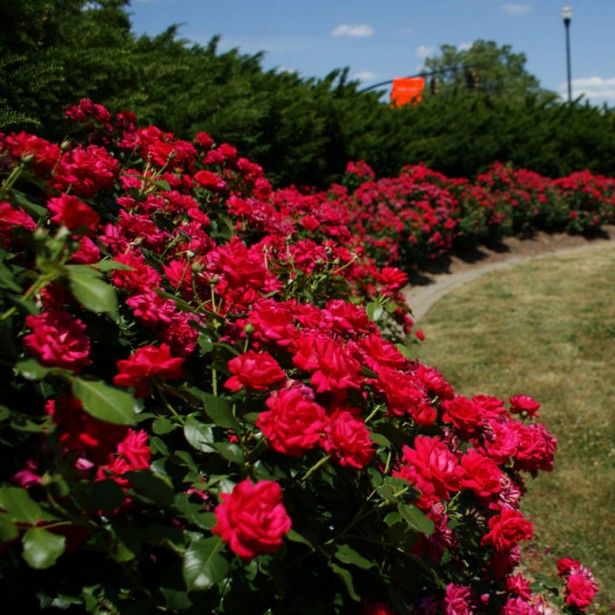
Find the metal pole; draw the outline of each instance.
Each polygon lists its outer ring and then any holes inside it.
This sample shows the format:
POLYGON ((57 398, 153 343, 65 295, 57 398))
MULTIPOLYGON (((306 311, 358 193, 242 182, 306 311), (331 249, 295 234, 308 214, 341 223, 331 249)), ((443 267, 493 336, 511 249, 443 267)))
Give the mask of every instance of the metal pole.
POLYGON ((562 11, 564 24, 565 28, 566 46, 567 75, 568 101, 570 103, 572 99, 571 74, 571 65, 570 42, 570 32, 569 34, 572 11, 569 6, 565 6, 562 11))

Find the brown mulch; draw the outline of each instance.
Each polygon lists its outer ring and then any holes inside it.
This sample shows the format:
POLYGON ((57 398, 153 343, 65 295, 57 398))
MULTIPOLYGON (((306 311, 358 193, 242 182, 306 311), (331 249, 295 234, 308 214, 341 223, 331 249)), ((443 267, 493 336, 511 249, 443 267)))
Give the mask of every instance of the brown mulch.
POLYGON ((484 266, 516 257, 520 258, 545 255, 570 248, 609 241, 615 241, 615 225, 605 225, 598 231, 589 235, 572 235, 565 233, 547 233, 540 231, 529 237, 522 238, 516 237, 507 237, 496 243, 482 245, 477 248, 458 252, 452 256, 435 263, 420 271, 410 274, 410 285, 427 285, 435 282, 435 278, 443 274, 453 274, 480 266, 484 266))

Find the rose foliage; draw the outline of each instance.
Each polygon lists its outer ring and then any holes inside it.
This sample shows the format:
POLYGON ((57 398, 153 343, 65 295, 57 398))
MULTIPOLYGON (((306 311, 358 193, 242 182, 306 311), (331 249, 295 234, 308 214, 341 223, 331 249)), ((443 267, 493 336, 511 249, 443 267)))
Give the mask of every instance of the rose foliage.
MULTIPOLYGON (((575 561, 562 571, 562 589, 546 594, 517 571, 521 542, 533 536, 533 524, 519 511, 527 476, 552 469, 556 440, 537 419, 539 403, 517 391, 509 402, 485 395, 460 396, 437 370, 412 358, 411 315, 399 292, 407 277, 395 264, 404 241, 440 252, 458 232, 461 206, 454 192, 487 195, 486 185, 452 184, 415 166, 393 180, 367 178, 353 193, 339 185, 322 194, 286 189, 273 192, 260 167, 200 132, 191 143, 151 126, 139 128, 130 112, 113 116, 103 107, 84 100, 67 114, 86 128, 83 142, 55 144, 25 132, 0 136, 0 335, 2 340, 0 406, 1 485, 0 490, 0 577, 6 600, 29 612, 44 609, 99 613, 548 613, 552 602, 575 611, 589 606, 597 589, 590 570, 575 561)), ((597 199, 612 198, 612 185, 594 178, 597 199)), ((488 223, 500 216, 496 205, 483 208, 488 223)), ((356 163, 349 174, 369 174, 369 168, 356 163)), ((572 180, 561 189, 583 192, 572 180)), ((489 192, 489 204, 501 197, 489 192)))

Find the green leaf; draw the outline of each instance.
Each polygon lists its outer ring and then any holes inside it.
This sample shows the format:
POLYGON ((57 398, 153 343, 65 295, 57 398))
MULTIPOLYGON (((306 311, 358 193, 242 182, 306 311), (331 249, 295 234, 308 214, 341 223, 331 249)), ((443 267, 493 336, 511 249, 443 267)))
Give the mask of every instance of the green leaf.
POLYGON ((328 562, 331 569, 343 582, 350 597, 354 601, 360 601, 360 597, 358 595, 355 590, 351 573, 346 569, 332 562, 328 562))
POLYGON ((118 321, 118 306, 116 293, 114 287, 101 279, 97 270, 92 267, 76 269, 80 266, 70 265, 67 268, 69 275, 69 282, 72 293, 81 304, 88 309, 96 313, 108 313, 114 320, 118 321))
POLYGON ((143 531, 143 540, 148 543, 159 545, 166 543, 178 546, 184 544, 184 536, 182 531, 178 528, 160 523, 155 522, 146 526, 143 531))
POLYGON ((188 590, 204 590, 209 588, 223 580, 227 573, 228 569, 228 562, 219 552, 224 544, 220 538, 216 537, 212 537, 192 543, 185 553, 182 570, 184 579, 188 590))
POLYGON ((202 512, 198 511, 192 515, 192 521, 201 527, 205 529, 210 530, 217 524, 217 519, 216 515, 212 512, 202 512))
POLYGON ((300 534, 295 530, 291 529, 286 535, 286 537, 289 541, 306 545, 313 551, 315 550, 314 546, 305 537, 300 534))
POLYGON ((390 527, 394 525, 402 520, 401 516, 398 512, 394 511, 387 514, 384 519, 385 524, 390 527))
POLYGON ((152 182, 154 185, 164 191, 168 191, 172 189, 168 181, 164 180, 156 180, 152 182))
POLYGON ((48 517, 40 506, 31 498, 26 490, 18 487, 10 486, 4 486, 0 488, 0 506, 7 514, 12 521, 34 525, 39 521, 48 517))
POLYGON ((404 490, 408 490, 412 487, 409 482, 401 478, 389 476, 384 478, 383 483, 388 486, 392 488, 396 492, 404 490))
POLYGON ((0 287, 19 293, 23 292, 21 288, 16 282, 11 271, 4 263, 0 262, 0 287))
POLYGON ((411 348, 405 344, 404 344, 398 343, 400 344, 396 344, 396 347, 403 356, 408 359, 413 359, 413 353, 411 348))
POLYGON ((188 595, 187 592, 163 587, 159 589, 164 598, 167 609, 172 611, 172 612, 189 609, 193 604, 188 595))
POLYGON ((174 491, 171 485, 166 481, 160 477, 153 474, 149 471, 140 471, 128 472, 123 475, 128 479, 135 492, 144 497, 152 502, 161 506, 167 506, 173 501, 174 495, 174 491))
POLYGON ((150 448, 153 454, 157 455, 158 454, 168 456, 170 453, 168 446, 162 438, 155 436, 150 436, 149 440, 150 448))
POLYGON ((157 435, 164 435, 169 433, 175 429, 178 426, 165 418, 157 418, 152 424, 152 428, 153 432, 157 435))
POLYGON ((213 431, 211 427, 200 422, 193 416, 189 416, 184 425, 184 434, 186 439, 192 447, 202 452, 212 452, 215 450, 211 445, 214 441, 213 431))
POLYGON ((0 513, 0 542, 8 542, 16 538, 19 533, 17 527, 14 522, 10 519, 10 515, 7 513, 0 513))
POLYGON ((371 302, 366 305, 366 312, 369 319, 373 322, 377 322, 383 315, 384 311, 380 303, 376 302, 371 302))
POLYGON ((112 511, 118 508, 122 503, 124 499, 124 494, 122 489, 115 480, 108 479, 94 482, 91 486, 91 501, 94 508, 103 511, 112 511))
POLYGON ((128 265, 112 260, 107 259, 94 264, 93 267, 100 271, 105 272, 116 270, 129 270, 134 269, 128 265))
POLYGON ((398 512, 406 523, 412 528, 428 536, 432 534, 434 530, 434 523, 420 510, 416 506, 400 504, 398 507, 398 512))
POLYGON ((370 481, 370 483, 374 489, 382 485, 383 479, 382 475, 377 469, 369 466, 367 470, 370 481))
POLYGON ((48 210, 40 205, 36 204, 31 201, 21 192, 13 188, 12 195, 14 200, 25 210, 32 215, 38 218, 43 216, 47 214, 48 210))
POLYGON ((214 345, 211 339, 207 336, 201 333, 198 338, 198 345, 200 349, 200 354, 203 355, 210 353, 213 349, 214 345))
POLYGON ((216 425, 226 428, 231 428, 237 430, 239 427, 238 422, 232 414, 231 404, 226 399, 203 391, 195 387, 190 387, 188 390, 191 394, 204 402, 206 413, 216 425))
POLYGON ((53 369, 42 365, 33 358, 18 362, 15 366, 16 372, 24 378, 28 380, 41 380, 47 376, 53 369))
POLYGON ((244 456, 242 451, 240 447, 236 444, 229 442, 216 442, 212 443, 212 447, 225 459, 234 463, 241 464, 244 460, 244 456))
POLYGON ((364 570, 368 569, 376 565, 374 562, 370 561, 361 555, 347 544, 340 544, 335 553, 335 558, 344 563, 354 565, 364 570))
POLYGON ((98 419, 114 424, 131 425, 136 422, 136 414, 141 408, 140 403, 129 393, 110 386, 102 381, 94 380, 85 380, 74 376, 71 380, 74 395, 81 401, 86 412, 98 419))
POLYGON ((23 556, 25 560, 32 568, 39 569, 46 569, 53 565, 65 549, 65 537, 50 532, 42 528, 32 528, 26 531, 22 539, 23 549, 23 556))
POLYGON ((375 432, 371 432, 370 436, 372 441, 378 445, 387 448, 393 448, 392 443, 383 435, 379 433, 375 432))
POLYGON ((113 531, 115 540, 111 546, 111 555, 116 561, 125 562, 133 560, 141 549, 143 541, 143 535, 140 525, 135 524, 134 521, 122 519, 111 519, 109 525, 113 531))
POLYGON ((0 404, 0 421, 3 421, 7 419, 11 414, 11 412, 8 407, 4 406, 5 405, 0 404))
POLYGON ((390 486, 386 485, 382 485, 376 489, 377 493, 385 500, 390 503, 395 504, 399 501, 394 491, 390 486))

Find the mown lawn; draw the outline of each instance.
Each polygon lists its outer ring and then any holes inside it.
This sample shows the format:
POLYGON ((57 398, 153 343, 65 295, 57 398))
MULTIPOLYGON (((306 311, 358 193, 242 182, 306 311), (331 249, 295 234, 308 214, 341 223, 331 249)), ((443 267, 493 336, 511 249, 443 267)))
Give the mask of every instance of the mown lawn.
POLYGON ((555 470, 528 482, 529 494, 525 499, 524 510, 535 523, 537 539, 526 552, 530 565, 551 576, 555 573, 552 558, 565 555, 580 559, 594 570, 601 587, 600 610, 606 612, 615 598, 615 244, 586 247, 572 254, 544 258, 507 270, 488 274, 439 301, 419 324, 427 336, 419 355, 424 361, 438 367, 463 394, 489 393, 505 398, 516 393, 527 393, 542 402, 541 417, 559 441, 555 470))

